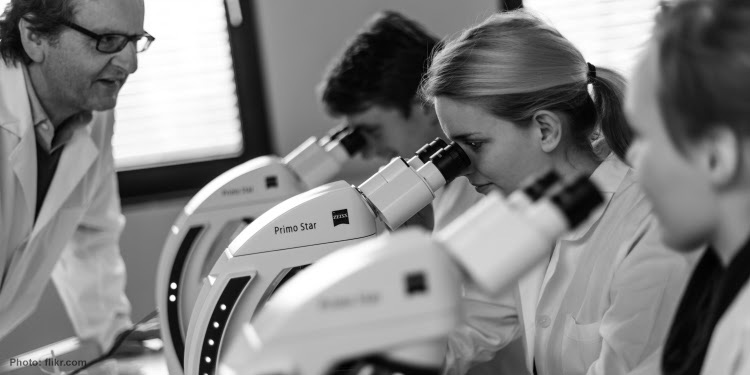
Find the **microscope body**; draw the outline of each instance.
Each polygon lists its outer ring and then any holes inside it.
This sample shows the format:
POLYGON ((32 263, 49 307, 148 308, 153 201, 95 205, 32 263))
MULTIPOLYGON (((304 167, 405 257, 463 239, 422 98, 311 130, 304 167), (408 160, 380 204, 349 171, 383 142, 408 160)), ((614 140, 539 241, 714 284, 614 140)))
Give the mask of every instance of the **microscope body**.
POLYGON ((221 256, 205 280, 192 315, 187 337, 185 374, 212 374, 217 355, 225 342, 225 333, 236 332, 243 323, 247 323, 276 289, 296 272, 335 250, 374 236, 386 228, 377 222, 376 216, 357 190, 343 181, 339 181, 309 191, 289 199, 271 209, 240 233, 221 256))
POLYGON ((458 321, 460 314, 460 273, 450 257, 426 231, 418 229, 405 229, 339 251, 317 261, 314 273, 301 272, 287 288, 280 289, 253 321, 238 328, 239 334, 222 358, 219 374, 268 375, 274 374, 317 375, 329 373, 342 362, 376 354, 396 362, 410 363, 423 368, 438 368, 444 359, 445 338, 458 321))
POLYGON ((187 337, 185 373, 189 375, 214 374, 219 355, 244 324, 248 323, 280 285, 309 264, 338 249, 370 238, 389 229, 395 229, 433 200, 435 191, 457 176, 469 161, 459 147, 453 145, 444 148, 416 170, 403 158, 396 158, 357 188, 341 181, 325 185, 288 199, 265 213, 237 236, 211 271, 204 284, 192 314, 187 337))
POLYGON ((405 230, 345 248, 322 259, 280 290, 251 323, 240 328, 240 334, 221 359, 220 370, 221 375, 322 375, 331 373, 341 362, 377 358, 380 363, 400 364, 391 369, 408 366, 438 373, 444 357, 445 340, 460 319, 461 284, 466 280, 491 295, 497 295, 549 254, 557 238, 580 223, 601 201, 601 196, 586 179, 535 204, 508 202, 496 192, 491 193, 440 232, 433 236, 418 230, 405 230))
POLYGON ((263 156, 252 159, 225 172, 213 180, 198 192, 183 209, 171 228, 164 245, 157 270, 156 297, 165 356, 171 374, 182 374, 185 337, 193 308, 201 288, 203 279, 230 242, 242 229, 278 203, 327 181, 339 171, 343 163, 350 158, 350 154, 340 141, 329 139, 325 144, 312 137, 285 157, 263 156))

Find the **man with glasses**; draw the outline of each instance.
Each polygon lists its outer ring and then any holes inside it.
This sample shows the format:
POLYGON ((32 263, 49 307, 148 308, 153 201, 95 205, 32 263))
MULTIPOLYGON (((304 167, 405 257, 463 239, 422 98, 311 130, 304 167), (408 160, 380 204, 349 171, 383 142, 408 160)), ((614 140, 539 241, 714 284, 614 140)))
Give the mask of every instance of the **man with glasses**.
POLYGON ((144 5, 142 0, 11 0, 0 18, 0 190, 0 340, 21 323, 34 310, 49 279, 53 280, 79 337, 98 344, 100 350, 108 350, 118 336, 131 326, 129 302, 124 293, 125 271, 118 244, 119 237, 124 221, 121 211, 111 143, 114 121, 114 109, 120 88, 137 68, 137 53, 146 50, 154 38, 144 31, 144 5))

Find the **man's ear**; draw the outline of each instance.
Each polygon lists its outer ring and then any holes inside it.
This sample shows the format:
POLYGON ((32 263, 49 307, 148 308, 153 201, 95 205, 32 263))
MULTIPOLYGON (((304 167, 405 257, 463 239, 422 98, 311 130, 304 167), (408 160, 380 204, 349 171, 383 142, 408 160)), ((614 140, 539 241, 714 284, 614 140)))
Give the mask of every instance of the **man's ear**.
POLYGON ((562 139, 562 119, 554 112, 547 110, 541 110, 534 113, 532 120, 538 132, 540 146, 543 151, 548 153, 554 151, 560 143, 562 139))
POLYGON ((47 42, 36 32, 32 30, 31 26, 27 20, 23 18, 21 18, 18 24, 22 44, 26 53, 31 59, 33 62, 40 63, 44 60, 45 54, 45 49, 47 42))
POLYGON ((727 126, 716 126, 707 132, 699 141, 698 149, 699 149, 701 166, 707 174, 715 187, 720 188, 730 185, 738 174, 741 165, 742 151, 739 137, 732 129, 727 126))

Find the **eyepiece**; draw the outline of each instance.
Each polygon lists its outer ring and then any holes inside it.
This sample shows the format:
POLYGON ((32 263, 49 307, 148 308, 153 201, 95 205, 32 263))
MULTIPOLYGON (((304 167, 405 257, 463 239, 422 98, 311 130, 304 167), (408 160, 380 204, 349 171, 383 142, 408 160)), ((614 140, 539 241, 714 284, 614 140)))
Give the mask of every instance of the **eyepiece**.
POLYGON ((331 129, 327 134, 327 136, 328 136, 333 140, 337 138, 344 133, 348 131, 350 131, 350 127, 345 124, 343 124, 331 129))
POLYGON ((588 217, 593 210, 603 203, 604 199, 598 188, 586 176, 580 176, 553 194, 550 199, 564 214, 567 219, 571 228, 576 227, 588 217))
POLYGON ((344 123, 330 129, 320 140, 320 144, 324 146, 333 141, 337 139, 342 134, 346 132, 350 129, 348 125, 344 123))
POLYGON ((463 150, 455 142, 451 142, 449 145, 441 149, 431 156, 430 160, 438 169, 444 177, 446 181, 451 181, 462 174, 471 164, 470 160, 463 150))
POLYGON ((530 177, 521 183, 523 193, 533 202, 541 198, 550 188, 561 180, 561 176, 553 169, 549 169, 549 170, 539 175, 535 175, 530 177))
POLYGON ((442 139, 438 137, 436 139, 426 144, 418 150, 416 151, 415 155, 424 163, 428 162, 431 156, 444 147, 448 146, 447 142, 442 139))
POLYGON ((341 133, 339 141, 344 147, 351 156, 362 150, 366 145, 366 140, 359 129, 356 128, 345 133, 341 133))

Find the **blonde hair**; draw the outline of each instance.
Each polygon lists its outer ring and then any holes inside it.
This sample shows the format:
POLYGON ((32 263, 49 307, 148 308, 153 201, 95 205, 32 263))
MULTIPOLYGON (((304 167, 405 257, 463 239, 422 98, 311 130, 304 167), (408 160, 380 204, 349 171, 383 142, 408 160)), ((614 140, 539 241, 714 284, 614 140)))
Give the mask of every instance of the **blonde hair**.
POLYGON ((601 132, 611 149, 623 160, 631 137, 622 109, 622 103, 625 81, 621 75, 610 69, 596 67, 592 72, 580 51, 554 28, 525 9, 494 14, 480 24, 465 31, 457 38, 447 43, 433 58, 432 64, 423 82, 422 93, 428 99, 441 96, 460 102, 477 106, 491 114, 523 126, 529 123, 537 111, 545 109, 563 114, 568 130, 568 137, 575 145, 592 151, 592 142, 601 132), (592 84, 593 98, 588 89, 588 84, 592 84))

